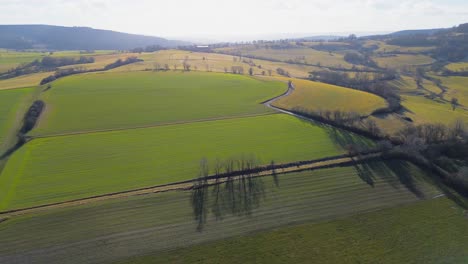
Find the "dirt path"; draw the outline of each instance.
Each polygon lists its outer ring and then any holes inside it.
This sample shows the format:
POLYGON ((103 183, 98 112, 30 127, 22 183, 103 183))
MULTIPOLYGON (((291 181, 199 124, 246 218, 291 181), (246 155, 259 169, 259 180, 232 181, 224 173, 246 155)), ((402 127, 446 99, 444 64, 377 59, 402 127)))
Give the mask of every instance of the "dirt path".
MULTIPOLYGON (((19 209, 5 212, 0 212, 0 221, 13 217, 28 214, 37 213, 57 208, 61 208, 81 205, 112 199, 122 198, 171 191, 179 191, 188 190, 192 188, 197 179, 156 186, 137 189, 114 193, 107 194, 74 200, 28 208, 19 209)), ((274 170, 265 168, 265 170, 253 175, 254 177, 258 177, 302 171, 309 170, 313 170, 347 165, 381 157, 381 153, 373 153, 371 154, 348 157, 338 157, 334 159, 313 161, 305 161, 300 165, 290 165, 286 166, 278 164, 274 170)), ((226 177, 216 179, 212 179, 208 181, 208 185, 217 184, 225 182, 228 178, 226 177)), ((239 176, 235 177, 231 177, 231 179, 235 179, 239 176)))

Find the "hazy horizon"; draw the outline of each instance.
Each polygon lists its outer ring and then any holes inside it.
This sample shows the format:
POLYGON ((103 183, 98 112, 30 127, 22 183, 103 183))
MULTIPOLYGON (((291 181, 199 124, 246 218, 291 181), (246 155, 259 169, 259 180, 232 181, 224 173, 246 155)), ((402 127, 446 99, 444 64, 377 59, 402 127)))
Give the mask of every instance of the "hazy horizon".
POLYGON ((136 4, 121 0, 49 0, 45 1, 23 0, 0 0, 0 24, 41 24, 67 26, 81 26, 175 39, 203 41, 245 41, 257 39, 270 39, 292 37, 302 37, 318 35, 345 35, 351 33, 361 35, 393 32, 401 30, 451 27, 465 22, 468 17, 468 2, 460 0, 436 1, 409 0, 394 2, 384 0, 326 1, 322 0, 256 1, 239 0, 235 1, 203 0, 195 2, 187 0, 171 1, 159 1, 141 0, 136 4))

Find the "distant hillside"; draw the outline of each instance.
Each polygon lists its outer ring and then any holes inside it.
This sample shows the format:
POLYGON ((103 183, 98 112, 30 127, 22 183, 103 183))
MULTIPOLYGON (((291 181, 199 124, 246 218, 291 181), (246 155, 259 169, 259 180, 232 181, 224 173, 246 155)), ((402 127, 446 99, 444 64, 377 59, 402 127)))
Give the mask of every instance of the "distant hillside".
POLYGON ((412 30, 407 30, 399 31, 388 34, 388 35, 393 36, 399 36, 418 35, 432 35, 436 33, 440 32, 447 29, 442 28, 438 28, 436 29, 430 29, 412 30))
POLYGON ((338 39, 343 38, 343 36, 327 35, 323 35, 319 36, 312 36, 301 38, 300 39, 308 41, 333 41, 338 39))
POLYGON ((187 42, 168 40, 163 38, 123 33, 107 30, 102 30, 85 27, 69 27, 42 25, 0 25, 0 48, 15 49, 30 49, 34 48, 56 50, 126 50, 141 47, 156 45, 164 47, 174 47, 180 45, 186 45, 187 42))

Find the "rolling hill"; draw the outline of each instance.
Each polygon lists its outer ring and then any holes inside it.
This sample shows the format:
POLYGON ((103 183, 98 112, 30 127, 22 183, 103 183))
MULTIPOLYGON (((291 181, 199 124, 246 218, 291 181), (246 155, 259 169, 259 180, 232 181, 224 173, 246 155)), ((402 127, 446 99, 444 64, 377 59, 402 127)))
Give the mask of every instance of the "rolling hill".
POLYGON ((87 27, 70 27, 43 25, 0 25, 0 48, 15 49, 29 49, 36 48, 54 50, 126 50, 141 47, 156 45, 164 47, 175 47, 179 45, 187 44, 186 42, 170 40, 158 37, 131 34, 112 31, 95 29, 87 27))

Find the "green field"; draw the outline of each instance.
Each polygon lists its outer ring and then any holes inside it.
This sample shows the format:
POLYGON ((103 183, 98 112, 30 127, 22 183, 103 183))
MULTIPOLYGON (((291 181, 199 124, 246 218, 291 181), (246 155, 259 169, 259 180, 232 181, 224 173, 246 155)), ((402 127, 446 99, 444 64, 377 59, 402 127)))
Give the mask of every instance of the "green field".
POLYGON ((117 262, 121 264, 174 263, 255 263, 261 258, 262 262, 271 263, 344 263, 460 263, 468 263, 468 222, 462 210, 454 206, 453 202, 444 198, 439 198, 410 205, 368 213, 333 221, 316 224, 312 223, 286 228, 280 228, 272 231, 194 246, 189 248, 160 253, 143 257, 131 258, 127 261, 117 262))
POLYGON ((288 88, 284 83, 262 81, 243 76, 227 74, 194 72, 189 73, 175 72, 158 73, 150 72, 133 72, 131 73, 108 73, 77 75, 62 79, 53 83, 53 88, 42 94, 42 98, 46 103, 46 109, 37 128, 32 131, 31 135, 41 135, 123 128, 192 121, 196 120, 268 113, 273 111, 260 103, 282 93, 288 88))
POLYGON ((27 107, 28 107, 27 103, 33 91, 33 88, 26 88, 22 89, 18 89, 12 90, 0 91, 0 156, 7 146, 7 141, 15 136, 14 126, 20 123, 22 119, 27 107))
POLYGON ((265 163, 275 160, 277 162, 290 162, 300 160, 309 160, 344 153, 343 147, 351 143, 372 144, 370 142, 354 135, 326 127, 321 127, 287 115, 276 114, 265 116, 157 127, 151 128, 34 139, 18 150, 11 158, 0 176, 0 210, 19 208, 113 192, 152 185, 164 184, 198 177, 199 160, 205 157, 211 160, 245 154, 254 154, 265 163))
MULTIPOLYGON (((190 200, 191 192, 187 191, 161 193, 99 202, 75 207, 53 209, 38 214, 15 217, 0 224, 0 262, 10 263, 11 257, 19 259, 24 258, 44 263, 82 263, 111 261, 133 256, 141 256, 223 239, 241 235, 250 235, 254 232, 304 223, 316 223, 356 214, 414 202, 422 198, 429 199, 441 192, 429 184, 422 171, 407 163, 398 161, 371 162, 364 166, 332 168, 314 171, 279 175, 277 182, 270 176, 255 179, 255 183, 258 187, 255 192, 243 193, 249 197, 262 193, 262 199, 251 207, 241 206, 238 199, 227 203, 217 202, 212 189, 208 190, 210 194, 205 203, 207 209, 206 222, 201 232, 197 231, 190 200), (216 208, 221 220, 216 220, 212 208, 216 208)), ((380 226, 371 216, 366 224, 353 226, 349 231, 325 229, 321 232, 319 227, 305 230, 300 226, 294 229, 308 231, 300 235, 294 231, 289 238, 285 232, 282 239, 270 239, 271 245, 261 243, 243 255, 248 261, 257 250, 265 250, 268 258, 268 247, 295 247, 299 250, 311 251, 311 244, 293 243, 285 245, 287 239, 307 239, 316 235, 314 242, 328 252, 341 251, 344 245, 339 243, 319 244, 319 238, 328 233, 338 241, 346 242, 353 239, 364 239, 367 233, 359 233, 370 224, 369 233, 380 226)), ((458 218, 437 218, 446 214, 449 203, 444 203, 442 209, 434 211, 433 217, 426 219, 426 213, 413 210, 405 214, 413 213, 413 222, 403 222, 408 226, 415 226, 421 221, 426 221, 425 232, 432 232, 431 224, 444 223, 445 230, 453 227, 452 234, 464 226, 458 218)), ((388 214, 392 211, 382 211, 372 214, 383 219, 393 217, 380 232, 389 232, 379 238, 390 243, 397 238, 406 239, 411 237, 411 232, 392 232, 397 226, 391 226, 403 213, 388 214)), ((237 239, 217 243, 222 253, 225 246, 236 252, 242 249, 242 243, 237 239)), ((179 257, 191 259, 190 253, 198 251, 198 247, 181 252, 179 257)), ((354 245, 343 254, 360 254, 359 246, 354 245)), ((233 193, 221 186, 219 197, 228 197, 233 193)), ((219 259, 225 259, 216 253, 199 257, 204 260, 212 256, 219 259)), ((262 236, 247 238, 243 241, 247 243, 262 236)), ((171 252, 160 257, 176 257, 171 252)), ((406 226, 398 226, 403 231, 406 226)), ((422 244, 420 248, 428 249, 422 244)))
POLYGON ((290 110, 298 107, 306 109, 310 111, 317 110, 332 110, 352 111, 366 116, 376 109, 386 107, 387 104, 383 98, 369 93, 337 86, 322 83, 296 79, 292 79, 295 90, 289 95, 280 99, 273 103, 273 105, 281 108, 290 110))

